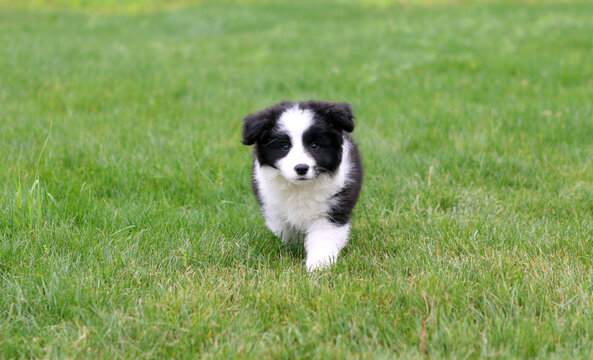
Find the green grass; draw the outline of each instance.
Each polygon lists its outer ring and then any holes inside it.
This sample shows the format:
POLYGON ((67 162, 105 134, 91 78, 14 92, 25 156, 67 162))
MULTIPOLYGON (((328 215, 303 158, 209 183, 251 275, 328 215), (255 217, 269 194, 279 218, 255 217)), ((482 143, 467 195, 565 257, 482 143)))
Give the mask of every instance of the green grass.
POLYGON ((94 3, 56 0, 2 5, 0 12, 0 315, 0 358, 295 358, 522 358, 592 358, 593 346, 593 3, 581 1, 511 3, 383 1, 274 3, 235 1, 227 4, 144 1, 94 3), (250 150, 240 144, 241 119, 248 113, 284 99, 305 100, 312 98, 351 102, 357 114, 356 136, 366 168, 365 186, 354 217, 351 241, 334 267, 321 273, 306 274, 301 249, 284 249, 264 225, 249 185, 250 150))

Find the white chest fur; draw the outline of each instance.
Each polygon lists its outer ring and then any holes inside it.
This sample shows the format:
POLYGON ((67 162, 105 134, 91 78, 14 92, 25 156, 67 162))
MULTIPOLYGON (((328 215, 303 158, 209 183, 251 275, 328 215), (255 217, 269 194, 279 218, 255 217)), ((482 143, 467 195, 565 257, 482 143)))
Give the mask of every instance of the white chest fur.
POLYGON ((326 218, 335 201, 334 196, 344 188, 350 169, 349 153, 350 143, 344 142, 342 162, 336 173, 332 177, 328 174, 321 174, 318 178, 302 183, 296 183, 286 180, 276 169, 266 166, 260 166, 256 161, 255 168, 255 176, 263 207, 263 212, 269 227, 276 233, 291 228, 300 232, 307 232, 313 223, 326 218))

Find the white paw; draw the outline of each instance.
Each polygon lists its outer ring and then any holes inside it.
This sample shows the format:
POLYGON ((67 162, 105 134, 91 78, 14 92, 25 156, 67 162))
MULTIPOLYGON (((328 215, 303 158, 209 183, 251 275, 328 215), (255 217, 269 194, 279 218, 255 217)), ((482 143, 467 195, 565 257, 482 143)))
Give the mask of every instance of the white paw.
POLYGON ((335 256, 331 256, 317 257, 308 256, 306 260, 306 267, 308 272, 311 272, 324 269, 329 267, 329 266, 335 262, 336 258, 335 256))

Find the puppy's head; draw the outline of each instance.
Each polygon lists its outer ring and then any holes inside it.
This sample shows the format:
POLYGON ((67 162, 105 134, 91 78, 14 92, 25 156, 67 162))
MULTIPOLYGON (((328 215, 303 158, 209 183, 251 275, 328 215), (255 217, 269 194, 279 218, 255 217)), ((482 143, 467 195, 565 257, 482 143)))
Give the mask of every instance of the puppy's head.
POLYGON ((286 180, 297 183, 313 179, 324 173, 333 174, 338 168, 342 159, 342 149, 344 138, 343 132, 352 132, 354 128, 352 109, 348 103, 334 103, 321 101, 296 102, 282 102, 246 117, 243 124, 243 144, 248 145, 255 145, 255 153, 260 166, 268 166, 277 170, 286 180))

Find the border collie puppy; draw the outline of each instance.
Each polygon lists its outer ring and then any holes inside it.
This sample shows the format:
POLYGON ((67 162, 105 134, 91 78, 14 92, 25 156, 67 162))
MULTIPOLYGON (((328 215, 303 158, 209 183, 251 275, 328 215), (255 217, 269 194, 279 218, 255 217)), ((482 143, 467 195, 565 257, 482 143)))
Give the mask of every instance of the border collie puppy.
POLYGON ((269 229, 285 243, 304 237, 304 245, 306 252, 306 267, 310 271, 326 267, 335 261, 340 251, 347 243, 350 226, 350 215, 357 201, 362 184, 363 170, 357 146, 348 134, 354 130, 353 114, 350 104, 319 101, 283 102, 247 116, 243 121, 243 144, 255 145, 252 169, 252 186, 269 229))

